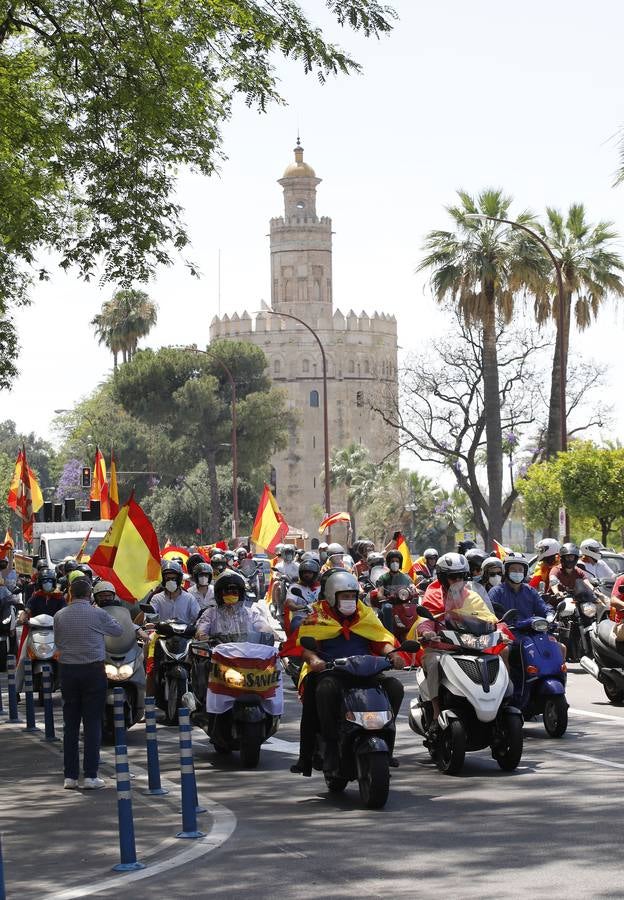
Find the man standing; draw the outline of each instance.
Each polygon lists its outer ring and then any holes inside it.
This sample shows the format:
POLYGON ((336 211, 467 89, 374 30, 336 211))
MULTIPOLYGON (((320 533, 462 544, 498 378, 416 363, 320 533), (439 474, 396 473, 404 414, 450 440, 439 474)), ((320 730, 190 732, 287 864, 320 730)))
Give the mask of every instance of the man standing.
POLYGON ((104 669, 105 651, 104 635, 118 636, 122 635, 122 625, 102 609, 91 605, 92 586, 88 579, 78 577, 71 583, 71 603, 55 615, 55 638, 60 657, 60 682, 63 701, 64 733, 64 789, 77 789, 79 772, 79 729, 82 720, 84 734, 83 789, 96 789, 104 787, 104 782, 98 775, 102 720, 106 699, 107 680, 104 669))

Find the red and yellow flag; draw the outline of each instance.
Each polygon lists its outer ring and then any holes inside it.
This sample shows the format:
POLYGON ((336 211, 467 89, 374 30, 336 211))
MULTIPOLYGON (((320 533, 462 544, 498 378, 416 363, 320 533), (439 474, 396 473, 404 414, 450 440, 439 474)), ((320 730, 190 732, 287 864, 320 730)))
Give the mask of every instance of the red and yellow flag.
POLYGON ((108 496, 107 474, 105 458, 97 446, 93 469, 93 475, 90 496, 90 500, 100 502, 100 516, 104 519, 110 519, 110 514, 108 496))
POLYGON ((123 505, 109 528, 107 533, 91 557, 89 564, 96 573, 114 585, 117 594, 121 599, 132 602, 136 602, 142 599, 148 591, 159 583, 161 578, 159 545, 156 533, 151 522, 134 498, 133 493, 127 503, 123 505))
POLYGON ((15 545, 11 530, 12 529, 7 529, 5 535, 4 543, 5 545, 9 544, 13 549, 15 545))
POLYGON ((186 565, 190 554, 188 550, 182 547, 176 546, 170 543, 161 551, 161 559, 171 560, 177 557, 183 559, 183 568, 186 572, 186 565))
POLYGON ((18 455, 7 499, 8 504, 18 515, 22 520, 22 529, 25 542, 32 544, 34 516, 43 504, 43 496, 41 490, 34 474, 28 465, 24 446, 18 455))
POLYGON ((110 479, 110 483, 108 487, 109 516, 112 520, 119 513, 119 496, 117 478, 116 462, 113 449, 111 447, 110 479))
POLYGON ((265 485, 254 523, 250 540, 270 554, 284 538, 288 532, 288 526, 268 485, 265 485))
POLYGON ((86 535, 76 556, 76 562, 82 562, 84 554, 85 553, 88 541, 91 534, 92 528, 90 528, 86 535))
POLYGON ((495 540, 493 539, 494 550, 494 554, 497 558, 501 560, 503 559, 512 552, 511 549, 504 546, 495 540))
POLYGON ((413 563, 409 549, 405 537, 400 533, 399 533, 396 540, 396 548, 402 555, 402 564, 401 571, 411 577, 411 573, 413 568, 413 563))
POLYGON ((337 524, 344 523, 351 527, 351 518, 349 513, 345 511, 327 515, 319 525, 319 534, 321 534, 327 529, 337 524))

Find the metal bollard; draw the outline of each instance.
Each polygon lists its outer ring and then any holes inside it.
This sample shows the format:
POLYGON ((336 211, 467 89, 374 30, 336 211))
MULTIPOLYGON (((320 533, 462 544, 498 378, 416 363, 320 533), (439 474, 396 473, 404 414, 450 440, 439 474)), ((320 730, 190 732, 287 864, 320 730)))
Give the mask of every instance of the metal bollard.
POLYGON ((18 715, 17 704, 16 679, 16 657, 10 654, 7 658, 8 695, 9 717, 8 721, 11 723, 16 723, 21 721, 18 715))
POLYGON ((120 863, 113 867, 113 871, 126 872, 145 868, 144 864, 137 862, 132 808, 131 787, 127 749, 125 745, 115 744, 115 753, 116 785, 117 792, 120 856, 120 863))
POLYGON ((52 697, 52 671, 50 665, 44 665, 42 668, 44 711, 45 737, 46 742, 54 742, 60 740, 55 735, 55 728, 52 697))
POLYGON ((143 793, 158 796, 168 794, 168 790, 161 787, 161 781, 157 737, 155 697, 145 697, 145 704, 146 740, 147 758, 148 780, 148 790, 143 793))
POLYGON ((188 709, 183 708, 179 709, 179 733, 180 755, 182 822, 183 830, 175 835, 179 838, 194 839, 203 837, 204 833, 197 829, 196 796, 195 774, 193 765, 190 714, 188 709))
POLYGON ((2 841, 0 835, 0 900, 6 900, 6 893, 4 877, 4 870, 2 852, 2 841))
POLYGON ((126 746, 126 733, 124 708, 125 702, 125 690, 121 687, 116 687, 113 689, 114 703, 114 723, 115 745, 126 746))
POLYGON ((26 727, 24 731, 30 733, 36 733, 38 730, 36 726, 35 713, 35 708, 33 692, 33 682, 32 663, 30 659, 26 659, 24 665, 24 685, 26 713, 26 727))

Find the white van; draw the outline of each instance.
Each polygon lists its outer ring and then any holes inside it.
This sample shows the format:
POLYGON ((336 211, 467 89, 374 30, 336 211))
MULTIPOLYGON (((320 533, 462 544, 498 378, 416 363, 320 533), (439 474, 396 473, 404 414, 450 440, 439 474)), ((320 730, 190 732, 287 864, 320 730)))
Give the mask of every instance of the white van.
POLYGON ((52 568, 59 564, 68 556, 76 557, 87 534, 92 528, 82 561, 86 563, 107 532, 111 522, 107 520, 88 521, 34 523, 33 530, 33 552, 48 564, 52 568))

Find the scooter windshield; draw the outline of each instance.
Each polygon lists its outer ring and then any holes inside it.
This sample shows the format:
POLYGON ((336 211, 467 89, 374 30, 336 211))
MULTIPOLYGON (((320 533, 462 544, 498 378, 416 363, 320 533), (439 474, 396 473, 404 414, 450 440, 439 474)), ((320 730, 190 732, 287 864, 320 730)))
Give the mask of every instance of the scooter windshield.
POLYGON ((494 632, 496 628, 496 623, 481 620, 475 617, 462 616, 461 618, 449 617, 446 624, 453 630, 459 633, 472 634, 477 636, 490 634, 494 632))
POLYGON ((354 676, 366 678, 371 677, 384 671, 390 668, 391 664, 387 658, 368 655, 357 655, 334 660, 334 666, 336 670, 342 671, 354 676))

